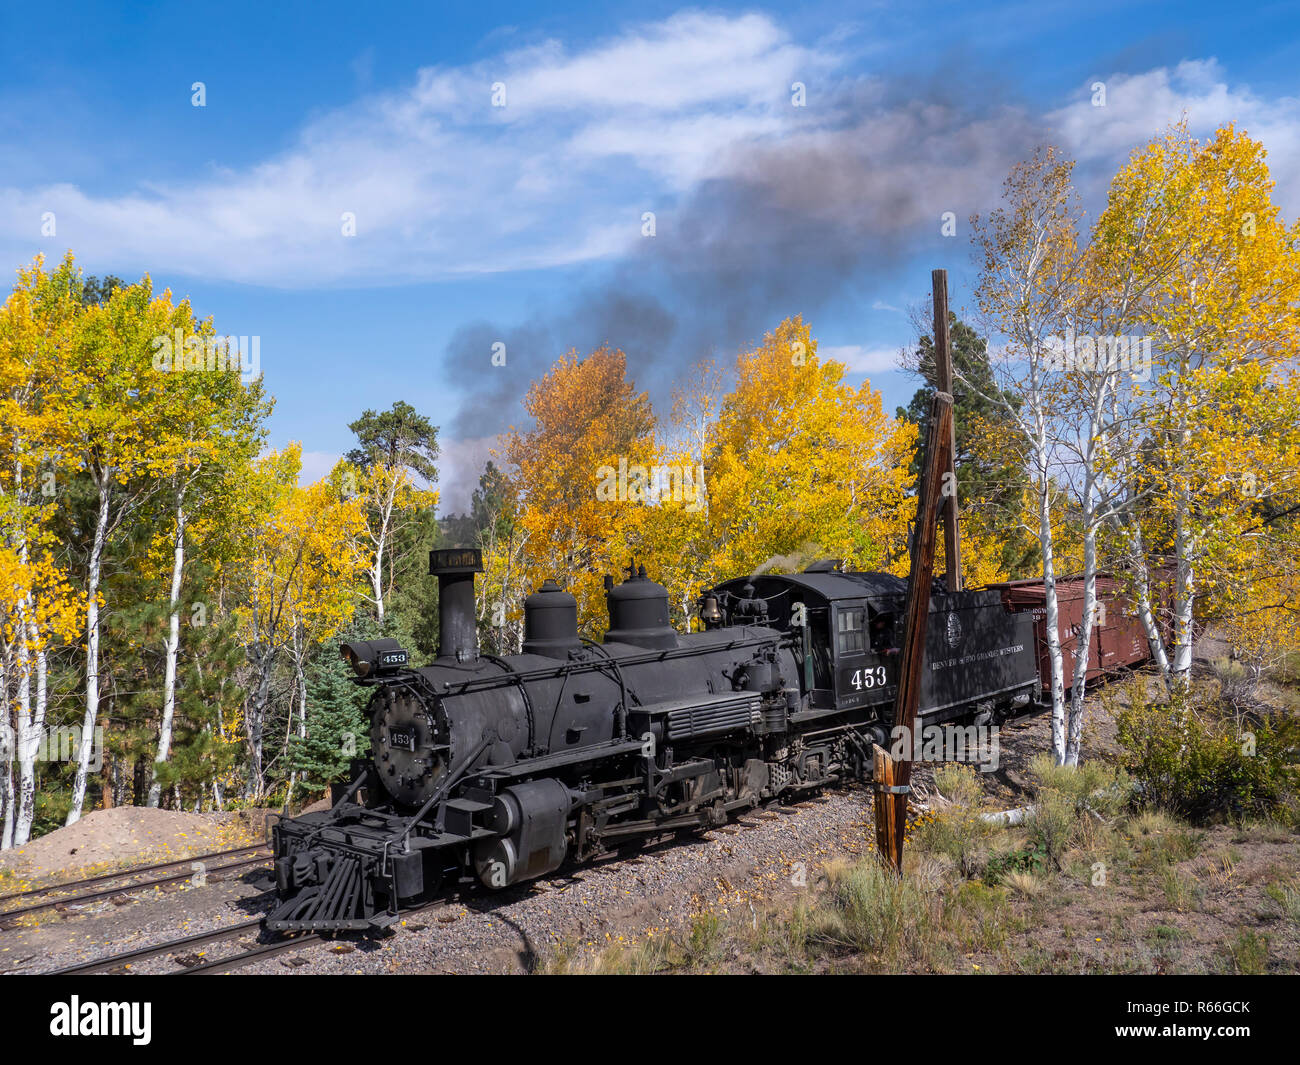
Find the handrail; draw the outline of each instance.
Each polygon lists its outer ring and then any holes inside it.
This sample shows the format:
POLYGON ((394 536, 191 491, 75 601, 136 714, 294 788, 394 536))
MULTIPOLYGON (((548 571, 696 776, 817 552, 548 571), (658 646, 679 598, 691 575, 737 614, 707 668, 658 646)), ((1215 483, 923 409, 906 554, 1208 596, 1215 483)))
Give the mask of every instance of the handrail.
POLYGON ((528 729, 527 753, 531 755, 536 749, 536 716, 529 693, 520 673, 512 668, 503 658, 489 654, 483 654, 482 656, 500 667, 505 675, 511 678, 517 686, 520 692, 526 714, 528 729))
MULTIPOLYGON (((490 745, 494 737, 485 735, 471 752, 458 765, 450 770, 427 801, 408 821, 404 829, 396 838, 405 851, 410 832, 424 817, 433 806, 442 799, 446 792, 466 774, 480 754, 490 745)), ((387 856, 388 842, 385 846, 385 859, 387 856)))

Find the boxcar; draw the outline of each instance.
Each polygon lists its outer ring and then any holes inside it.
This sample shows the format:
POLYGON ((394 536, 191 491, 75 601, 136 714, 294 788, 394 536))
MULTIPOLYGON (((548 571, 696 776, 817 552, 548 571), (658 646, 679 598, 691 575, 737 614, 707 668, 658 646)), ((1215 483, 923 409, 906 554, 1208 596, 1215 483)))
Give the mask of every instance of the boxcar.
MULTIPOLYGON (((1099 574, 1096 579, 1097 613, 1091 634, 1088 658, 1087 680, 1089 684, 1107 674, 1144 663, 1150 659, 1149 641, 1121 581, 1109 574, 1099 574)), ((1045 588, 1041 580, 1028 579, 990 585, 988 589, 1000 593, 1003 604, 1011 612, 1031 614, 1033 620, 1035 649, 1042 692, 1049 699, 1051 673, 1047 641, 1045 588)), ((1080 576, 1057 579, 1058 629, 1061 643, 1065 689, 1071 690, 1084 613, 1084 582, 1080 576)))

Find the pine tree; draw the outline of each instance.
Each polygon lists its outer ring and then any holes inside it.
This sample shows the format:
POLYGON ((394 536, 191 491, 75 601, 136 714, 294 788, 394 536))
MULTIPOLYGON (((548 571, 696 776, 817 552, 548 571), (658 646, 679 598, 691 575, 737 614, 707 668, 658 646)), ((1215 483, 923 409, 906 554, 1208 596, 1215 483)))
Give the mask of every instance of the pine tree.
MULTIPOLYGON (((353 684, 350 671, 337 651, 337 644, 332 641, 324 647, 309 668, 307 683, 307 724, 305 737, 294 735, 290 741, 286 763, 288 769, 299 774, 304 787, 309 792, 323 791, 331 782, 346 776, 351 759, 363 756, 369 749, 369 733, 364 711, 368 691, 353 684)), ((350 634, 339 637, 345 641, 355 636, 350 634)))
MULTIPOLYGON (((950 337, 955 380, 953 417, 955 433, 958 501, 964 518, 978 519, 980 525, 1000 531, 1002 569, 1011 576, 1019 576, 1032 569, 1038 557, 1035 541, 1022 527, 1023 499, 1029 483, 1014 424, 998 397, 1000 392, 989 361, 986 339, 950 311, 950 337)), ((907 408, 897 408, 896 418, 917 424, 921 441, 926 439, 931 399, 937 380, 932 337, 925 335, 919 339, 916 352, 917 370, 926 386, 917 390, 907 408)), ((923 449, 916 449, 909 471, 913 478, 919 477, 923 449)), ((1000 396, 1014 408, 1020 401, 1007 391, 1000 396)), ((967 526, 972 535, 978 530, 967 526)))

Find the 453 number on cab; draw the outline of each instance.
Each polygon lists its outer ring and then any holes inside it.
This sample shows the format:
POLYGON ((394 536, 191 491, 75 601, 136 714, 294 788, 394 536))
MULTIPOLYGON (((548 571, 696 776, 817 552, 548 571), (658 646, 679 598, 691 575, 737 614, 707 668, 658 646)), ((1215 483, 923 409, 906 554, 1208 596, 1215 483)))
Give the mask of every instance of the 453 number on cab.
POLYGON ((849 684, 854 691, 883 687, 887 684, 885 667, 883 665, 878 667, 853 670, 849 678, 849 684))

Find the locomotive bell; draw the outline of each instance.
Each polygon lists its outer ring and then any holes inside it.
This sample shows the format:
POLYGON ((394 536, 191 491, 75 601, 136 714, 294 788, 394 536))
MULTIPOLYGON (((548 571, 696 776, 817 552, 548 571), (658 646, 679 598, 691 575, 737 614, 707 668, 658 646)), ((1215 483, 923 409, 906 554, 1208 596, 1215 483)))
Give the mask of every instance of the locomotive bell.
POLYGON ((707 626, 714 626, 720 624, 723 619, 723 615, 719 605, 718 599, 715 594, 709 594, 703 598, 699 616, 707 626))

